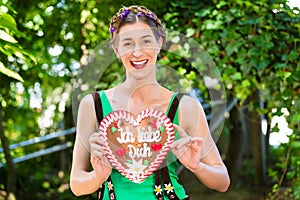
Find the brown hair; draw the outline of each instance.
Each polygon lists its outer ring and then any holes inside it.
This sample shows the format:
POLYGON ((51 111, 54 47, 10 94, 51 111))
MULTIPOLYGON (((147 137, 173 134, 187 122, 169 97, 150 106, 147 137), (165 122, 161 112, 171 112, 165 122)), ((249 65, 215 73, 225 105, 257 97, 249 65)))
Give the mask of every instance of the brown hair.
POLYGON ((112 18, 110 22, 110 33, 113 45, 115 43, 114 36, 119 32, 120 28, 126 24, 131 24, 137 22, 143 22, 149 25, 153 32, 156 39, 157 41, 161 37, 165 40, 165 34, 163 30, 163 27, 160 20, 158 18, 154 13, 143 6, 133 5, 134 6, 126 7, 122 7, 112 18))

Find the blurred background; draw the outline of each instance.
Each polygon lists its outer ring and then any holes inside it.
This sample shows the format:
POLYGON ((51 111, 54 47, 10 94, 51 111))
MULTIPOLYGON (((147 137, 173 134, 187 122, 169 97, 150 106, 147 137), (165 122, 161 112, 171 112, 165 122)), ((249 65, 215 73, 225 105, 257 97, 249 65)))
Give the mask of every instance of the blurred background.
MULTIPOLYGON (((65 0, 0 0, 0 136, 1 140, 0 155, 0 199, 95 199, 94 195, 75 197, 69 189, 69 177, 75 133, 72 98, 74 91, 74 83, 78 84, 78 76, 89 63, 90 53, 100 44, 109 38, 109 20, 122 5, 127 6, 135 4, 144 5, 158 15, 166 28, 177 31, 198 42, 213 60, 220 74, 226 95, 225 123, 221 128, 222 135, 216 141, 223 159, 229 171, 232 183, 227 193, 215 192, 204 187, 191 173, 184 169, 178 173, 192 200, 205 199, 257 200, 274 199, 300 199, 300 64, 299 60, 300 48, 300 24, 299 1, 275 0, 255 0, 251 1, 237 0, 189 0, 183 1, 169 0, 161 1, 65 0)), ((181 80, 170 84, 176 87, 185 88, 202 103, 208 116, 215 105, 211 104, 210 94, 197 70, 182 57, 171 53, 166 50, 160 54, 160 64, 168 66, 179 74, 181 80)), ((80 84, 76 86, 76 92, 87 93, 96 89, 105 89, 120 83, 125 72, 119 62, 113 62, 103 73, 101 80, 92 85, 80 84)), ((187 55, 192 62, 196 55, 187 55)), ((216 86, 216 94, 220 88, 216 86)))

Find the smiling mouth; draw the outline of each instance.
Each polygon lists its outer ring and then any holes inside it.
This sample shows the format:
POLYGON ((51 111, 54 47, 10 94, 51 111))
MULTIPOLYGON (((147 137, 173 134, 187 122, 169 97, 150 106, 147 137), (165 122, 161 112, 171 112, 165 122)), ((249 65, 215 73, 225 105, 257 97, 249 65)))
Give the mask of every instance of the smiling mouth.
POLYGON ((144 59, 146 60, 134 61, 130 61, 131 65, 136 69, 143 69, 146 65, 148 61, 148 59, 144 59))

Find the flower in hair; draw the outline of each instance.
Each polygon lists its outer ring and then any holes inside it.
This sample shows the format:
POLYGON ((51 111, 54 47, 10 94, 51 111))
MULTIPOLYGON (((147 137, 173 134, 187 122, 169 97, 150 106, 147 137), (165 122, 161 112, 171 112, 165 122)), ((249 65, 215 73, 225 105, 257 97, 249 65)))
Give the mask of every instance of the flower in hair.
POLYGON ((154 15, 155 14, 151 12, 150 14, 148 13, 145 15, 151 19, 153 19, 154 15))
POLYGON ((142 12, 138 12, 137 15, 139 17, 143 16, 142 15, 142 12))
POLYGON ((125 12, 121 13, 120 17, 122 20, 129 14, 129 10, 128 9, 124 9, 124 11, 125 12))
POLYGON ((116 29, 114 27, 110 27, 109 31, 110 29, 110 33, 113 33, 116 29))

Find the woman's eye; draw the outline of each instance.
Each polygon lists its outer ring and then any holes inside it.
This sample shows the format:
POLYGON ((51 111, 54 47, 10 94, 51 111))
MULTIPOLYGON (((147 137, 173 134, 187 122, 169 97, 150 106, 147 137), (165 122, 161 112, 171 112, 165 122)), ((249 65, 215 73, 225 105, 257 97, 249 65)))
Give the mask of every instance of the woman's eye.
POLYGON ((143 43, 146 44, 150 44, 152 42, 149 40, 144 40, 143 43))
POLYGON ((126 42, 128 43, 124 43, 123 46, 126 47, 131 47, 133 44, 130 42, 126 42))

